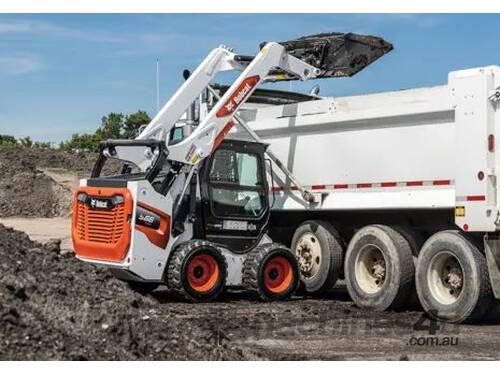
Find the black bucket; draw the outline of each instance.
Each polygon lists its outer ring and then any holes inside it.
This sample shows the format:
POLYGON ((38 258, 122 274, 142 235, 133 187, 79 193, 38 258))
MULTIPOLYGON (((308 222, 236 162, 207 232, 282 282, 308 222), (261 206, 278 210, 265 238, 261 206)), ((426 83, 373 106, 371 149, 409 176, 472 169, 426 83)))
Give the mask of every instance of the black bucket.
MULTIPOLYGON (((301 37, 301 38, 279 43, 284 46, 289 54, 321 70, 321 73, 315 78, 349 77, 352 76, 392 50, 393 46, 380 37, 350 33, 326 33, 301 37)), ((284 80, 296 79, 295 77, 289 76, 284 80)), ((271 75, 276 74, 283 73, 277 71, 270 74, 271 75)), ((266 44, 262 43, 261 48, 266 44)))

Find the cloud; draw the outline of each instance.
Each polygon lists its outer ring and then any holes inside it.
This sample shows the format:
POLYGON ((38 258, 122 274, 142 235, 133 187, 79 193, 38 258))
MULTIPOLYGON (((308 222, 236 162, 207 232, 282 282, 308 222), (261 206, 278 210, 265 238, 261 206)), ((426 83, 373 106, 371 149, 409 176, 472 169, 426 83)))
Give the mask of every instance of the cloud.
POLYGON ((180 40, 184 38, 185 36, 181 34, 171 33, 141 33, 136 35, 135 39, 140 42, 143 43, 155 44, 158 43, 168 43, 180 40))
MULTIPOLYGON (((214 43, 203 42, 203 36, 171 32, 136 32, 132 31, 122 32, 100 29, 73 26, 44 20, 22 19, 8 19, 0 17, 0 42, 8 36, 23 37, 30 40, 57 40, 63 47, 77 43, 84 43, 101 44, 108 48, 108 52, 112 57, 123 58, 149 56, 158 56, 163 54, 175 52, 182 55, 184 49, 178 46, 210 45, 214 43)), ((16 57, 16 58, 4 58, 0 62, 0 78, 32 72, 40 68, 40 64, 34 59, 16 57), (18 59, 19 65, 15 66, 18 59)), ((14 49, 22 53, 20 48, 14 49)))
POLYGON ((149 32, 145 33, 136 33, 127 35, 127 43, 123 43, 113 51, 114 56, 120 57, 151 56, 158 56, 167 53, 175 53, 179 56, 185 57, 186 53, 190 54, 198 48, 207 49, 207 46, 216 46, 210 38, 205 36, 184 34, 178 33, 162 32, 154 33, 149 32), (191 48, 186 48, 187 45, 191 48))
POLYGON ((0 34, 11 33, 18 33, 27 32, 31 31, 31 27, 28 23, 12 22, 0 22, 0 34))
POLYGON ((63 38, 71 39, 75 39, 93 42, 110 43, 123 43, 127 41, 127 39, 121 35, 116 34, 102 31, 93 31, 73 29, 60 27, 58 27, 53 31, 57 31, 58 35, 63 38))
POLYGON ((109 44, 110 48, 114 55, 120 57, 156 55, 174 51, 179 53, 179 45, 203 46, 213 44, 210 38, 202 35, 191 35, 182 33, 170 32, 123 32, 83 28, 77 28, 48 21, 27 19, 0 19, 0 38, 3 35, 26 35, 30 38, 36 38, 64 40, 79 42, 85 42, 109 44))
POLYGON ((0 21, 0 34, 32 34, 43 35, 63 39, 74 39, 94 42, 115 43, 125 42, 126 38, 119 34, 96 30, 84 30, 62 26, 49 22, 26 20, 20 20, 18 21, 0 21))
POLYGON ((42 65, 40 61, 37 57, 31 56, 20 56, 16 57, 10 56, 0 56, 0 78, 4 77, 22 75, 30 73, 37 71, 41 69, 42 65))

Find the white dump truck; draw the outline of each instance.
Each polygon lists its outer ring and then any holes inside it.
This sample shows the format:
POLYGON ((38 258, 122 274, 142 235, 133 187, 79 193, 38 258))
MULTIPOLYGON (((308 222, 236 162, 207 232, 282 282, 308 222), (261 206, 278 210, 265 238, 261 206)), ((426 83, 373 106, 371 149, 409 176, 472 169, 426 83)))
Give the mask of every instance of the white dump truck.
POLYGON ((81 181, 73 200, 72 238, 78 259, 111 268, 116 277, 145 293, 164 283, 170 291, 190 301, 213 301, 224 289, 243 288, 263 300, 287 300, 301 284, 305 293, 322 293, 332 288, 339 279, 345 279, 350 296, 358 306, 380 310, 404 308, 417 298, 427 313, 436 318, 454 322, 481 320, 500 293, 499 201, 496 175, 500 157, 495 145, 500 119, 500 67, 490 67, 450 72, 447 85, 350 97, 321 97, 315 88, 309 95, 258 89, 261 83, 351 76, 392 50, 392 45, 379 37, 336 33, 315 35, 286 42, 262 44, 257 56, 238 55, 224 45, 212 50, 193 73, 185 72, 186 81, 134 140, 105 140, 90 178, 81 181), (238 78, 229 86, 216 85, 213 81, 218 71, 240 71, 238 78), (107 158, 124 162, 121 173, 111 176, 101 175, 107 158))
POLYGON ((445 85, 346 97, 316 97, 281 105, 255 106, 239 114, 302 184, 301 189, 314 194, 314 202, 303 199, 300 189, 277 168, 273 168, 271 234, 273 240, 285 242, 297 255, 307 290, 316 292, 331 288, 339 277, 345 277, 350 297, 360 306, 379 309, 400 308, 407 304, 415 288, 423 308, 437 318, 453 321, 478 318, 487 311, 493 296, 500 297, 500 252, 497 231, 500 227, 497 175, 500 167, 500 155, 494 142, 500 135, 500 67, 491 66, 451 72, 445 85))

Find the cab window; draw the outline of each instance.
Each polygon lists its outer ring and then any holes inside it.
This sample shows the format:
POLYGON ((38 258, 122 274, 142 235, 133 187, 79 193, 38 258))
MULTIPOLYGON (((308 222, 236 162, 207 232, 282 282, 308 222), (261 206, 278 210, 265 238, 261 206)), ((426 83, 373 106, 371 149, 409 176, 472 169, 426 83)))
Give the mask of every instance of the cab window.
POLYGON ((209 174, 211 199, 213 212, 215 216, 224 217, 259 217, 264 210, 265 194, 263 180, 263 175, 259 158, 256 154, 226 149, 219 149, 215 154, 212 162, 209 174))

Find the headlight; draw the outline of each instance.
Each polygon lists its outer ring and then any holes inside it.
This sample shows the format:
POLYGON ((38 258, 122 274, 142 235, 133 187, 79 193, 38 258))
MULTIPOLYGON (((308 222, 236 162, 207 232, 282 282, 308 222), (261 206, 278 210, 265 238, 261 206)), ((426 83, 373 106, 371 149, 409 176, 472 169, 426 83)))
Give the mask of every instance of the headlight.
POLYGON ((115 205, 124 203, 124 197, 120 195, 115 195, 117 196, 113 196, 112 200, 115 205))
POLYGON ((77 200, 84 203, 86 202, 88 196, 86 195, 88 194, 83 193, 79 193, 77 196, 77 200))

